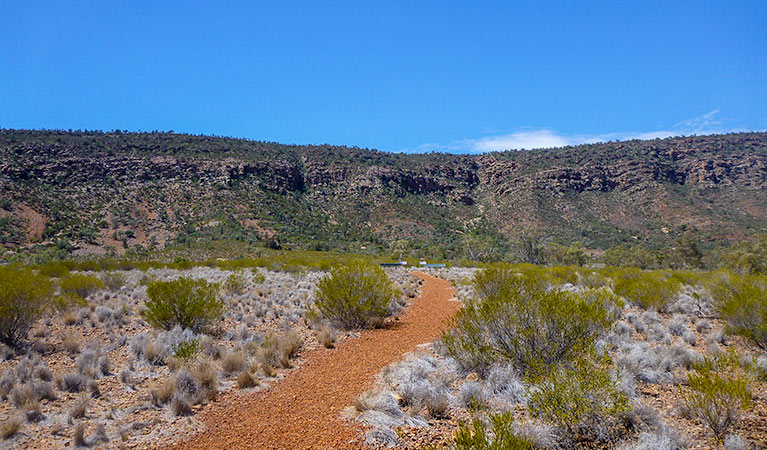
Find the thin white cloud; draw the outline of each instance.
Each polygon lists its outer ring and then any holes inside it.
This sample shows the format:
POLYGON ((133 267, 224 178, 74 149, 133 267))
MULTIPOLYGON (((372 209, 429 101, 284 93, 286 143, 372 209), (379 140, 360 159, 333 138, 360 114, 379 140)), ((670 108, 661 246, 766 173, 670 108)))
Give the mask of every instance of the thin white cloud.
POLYGON ((721 127, 722 121, 716 118, 716 116, 720 111, 717 109, 698 117, 681 121, 674 126, 681 129, 696 131, 703 131, 716 128, 721 127))
POLYGON ((421 145, 410 151, 417 152, 428 152, 432 151, 480 153, 509 150, 550 148, 610 141, 620 141, 637 139, 645 140, 685 135, 710 134, 744 131, 743 129, 722 129, 722 121, 717 118, 719 110, 714 110, 701 116, 681 121, 674 125, 673 129, 644 132, 618 132, 593 135, 569 135, 561 134, 551 129, 526 129, 507 134, 497 135, 474 139, 467 139, 455 141, 448 144, 430 143, 421 145))

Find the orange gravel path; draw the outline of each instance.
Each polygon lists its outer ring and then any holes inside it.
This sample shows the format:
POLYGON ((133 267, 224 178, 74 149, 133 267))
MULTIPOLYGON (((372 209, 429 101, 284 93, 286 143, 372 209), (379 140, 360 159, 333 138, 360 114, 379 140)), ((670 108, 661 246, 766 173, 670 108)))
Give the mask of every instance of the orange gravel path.
POLYGON ((361 430, 358 425, 339 417, 343 408, 353 404, 359 394, 372 387, 375 375, 384 367, 398 360, 403 354, 414 350, 417 345, 433 341, 441 334, 446 322, 461 306, 458 302, 448 300, 454 295, 450 282, 422 273, 414 273, 424 281, 419 298, 415 299, 398 321, 388 328, 364 331, 359 338, 342 340, 335 349, 315 349, 304 355, 305 363, 265 391, 246 396, 227 395, 201 413, 206 430, 183 442, 167 447, 173 449, 336 449, 362 449, 361 430))

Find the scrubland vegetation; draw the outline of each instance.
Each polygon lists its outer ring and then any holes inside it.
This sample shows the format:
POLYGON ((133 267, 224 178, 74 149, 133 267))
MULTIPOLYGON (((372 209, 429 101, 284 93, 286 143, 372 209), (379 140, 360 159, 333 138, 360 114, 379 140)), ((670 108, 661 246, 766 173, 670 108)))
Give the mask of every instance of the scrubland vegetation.
POLYGON ((356 407, 356 420, 371 426, 367 442, 411 448, 446 449, 610 448, 637 449, 678 449, 704 446, 736 449, 762 446, 766 437, 758 428, 767 421, 765 406, 767 359, 756 337, 765 322, 758 317, 767 300, 761 278, 728 272, 648 271, 626 268, 547 267, 524 265, 490 265, 483 269, 441 269, 433 272, 451 281, 464 305, 443 337, 429 349, 405 357, 380 373, 376 388, 363 395, 365 408, 356 407))
MULTIPOLYGON (((362 394, 353 408, 355 419, 370 426, 367 442, 416 448, 576 448, 673 449, 704 445, 738 449, 763 442, 767 391, 767 283, 749 246, 732 267, 711 272, 567 265, 497 264, 427 270, 452 282, 463 307, 440 340, 381 371, 375 389, 362 394)), ((362 329, 379 326, 416 294, 417 282, 404 268, 382 270, 365 257, 282 252, 278 259, 179 261, 173 263, 97 261, 53 262, 35 266, 0 268, 0 337, 3 343, 0 367, 0 433, 7 444, 56 448, 66 445, 104 447, 141 445, 196 430, 195 415, 226 391, 262 390, 300 363, 303 350, 319 347, 330 348, 362 329)))
MULTIPOLYGON (((174 439, 197 429, 195 415, 226 391, 249 391, 263 389, 300 364, 302 351, 320 346, 331 347, 351 334, 338 327, 348 322, 330 320, 344 315, 329 316, 308 314, 318 306, 317 299, 335 292, 319 286, 334 286, 348 270, 341 268, 328 272, 317 270, 317 260, 309 267, 296 264, 303 256, 294 259, 279 271, 220 260, 214 265, 190 265, 183 268, 152 267, 109 271, 87 270, 69 261, 33 267, 0 267, 0 400, 0 429, 3 445, 41 448, 84 447, 107 448, 143 446, 174 439), (192 422, 178 422, 176 417, 189 417, 192 422)), ((356 285, 366 292, 371 288, 382 288, 379 299, 385 307, 369 317, 378 321, 399 310, 417 291, 416 279, 404 270, 352 265, 360 274, 373 276, 376 283, 356 285)))

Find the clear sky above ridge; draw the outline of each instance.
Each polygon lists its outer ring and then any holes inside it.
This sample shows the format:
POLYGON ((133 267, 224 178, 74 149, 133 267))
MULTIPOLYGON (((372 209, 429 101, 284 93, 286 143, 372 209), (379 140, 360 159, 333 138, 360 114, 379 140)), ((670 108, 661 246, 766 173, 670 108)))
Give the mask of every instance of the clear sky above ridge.
POLYGON ((201 2, 189 1, 78 2, 3 1, 0 28, 0 128, 30 128, 159 130, 222 135, 288 143, 329 143, 401 151, 443 151, 466 152, 554 146, 603 140, 767 129, 767 5, 766 1, 676 2, 507 2, 201 2))

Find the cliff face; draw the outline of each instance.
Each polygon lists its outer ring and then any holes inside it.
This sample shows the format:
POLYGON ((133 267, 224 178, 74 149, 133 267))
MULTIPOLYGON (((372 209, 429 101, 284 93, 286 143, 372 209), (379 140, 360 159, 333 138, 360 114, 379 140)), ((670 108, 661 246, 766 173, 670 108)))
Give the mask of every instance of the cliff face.
POLYGON ((767 133, 752 133, 599 144, 548 150, 506 152, 483 155, 405 155, 334 146, 290 146, 241 140, 160 133, 127 134, 0 130, 0 244, 10 248, 66 238, 81 252, 99 252, 109 245, 120 251, 134 245, 150 246, 191 239, 260 239, 277 236, 280 241, 302 246, 386 244, 391 239, 407 239, 425 245, 453 245, 469 224, 480 218, 510 237, 523 230, 536 229, 563 241, 579 240, 591 248, 639 240, 662 245, 676 232, 693 228, 707 240, 731 241, 767 229, 767 133))

